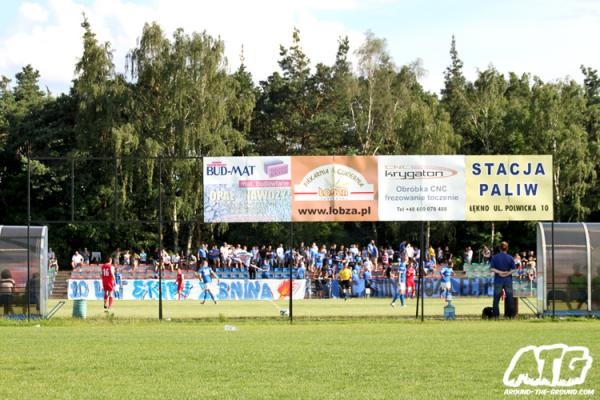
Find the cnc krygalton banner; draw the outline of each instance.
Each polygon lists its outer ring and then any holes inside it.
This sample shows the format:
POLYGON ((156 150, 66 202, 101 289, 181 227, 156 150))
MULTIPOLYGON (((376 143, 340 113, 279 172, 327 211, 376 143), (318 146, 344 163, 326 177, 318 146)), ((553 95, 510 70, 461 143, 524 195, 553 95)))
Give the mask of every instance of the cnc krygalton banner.
POLYGON ((465 156, 378 156, 379 184, 379 221, 418 221, 465 220, 465 156))

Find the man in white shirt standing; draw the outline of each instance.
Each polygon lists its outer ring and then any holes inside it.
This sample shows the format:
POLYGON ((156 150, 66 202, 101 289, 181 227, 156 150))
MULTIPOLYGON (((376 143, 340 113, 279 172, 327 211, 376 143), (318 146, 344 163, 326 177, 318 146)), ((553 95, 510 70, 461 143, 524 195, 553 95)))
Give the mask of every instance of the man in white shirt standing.
POLYGON ((277 265, 278 267, 282 267, 284 266, 285 252, 283 246, 283 244, 280 244, 278 248, 276 249, 277 261, 277 265))

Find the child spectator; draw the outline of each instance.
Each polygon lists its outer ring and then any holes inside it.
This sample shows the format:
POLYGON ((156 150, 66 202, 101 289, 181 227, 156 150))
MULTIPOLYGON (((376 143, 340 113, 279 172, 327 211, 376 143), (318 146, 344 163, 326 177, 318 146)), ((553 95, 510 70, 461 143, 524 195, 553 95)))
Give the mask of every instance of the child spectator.
POLYGON ((146 264, 147 262, 147 255, 144 249, 142 248, 140 253, 139 255, 140 259, 139 260, 141 264, 146 264))

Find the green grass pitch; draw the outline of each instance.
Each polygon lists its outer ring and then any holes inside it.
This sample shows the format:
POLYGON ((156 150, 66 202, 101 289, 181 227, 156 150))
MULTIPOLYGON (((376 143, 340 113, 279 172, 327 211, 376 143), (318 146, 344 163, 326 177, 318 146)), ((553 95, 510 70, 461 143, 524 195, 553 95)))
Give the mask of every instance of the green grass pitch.
MULTIPOLYGON (((292 325, 278 317, 278 309, 287 303, 247 302, 199 305, 195 302, 165 302, 165 322, 156 322, 156 302, 116 302, 114 317, 104 317, 100 302, 89 302, 87 321, 72 320, 70 302, 53 320, 25 322, 0 321, 0 398, 15 399, 78 398, 173 399, 463 399, 505 398, 502 376, 514 353, 523 346, 560 343, 588 346, 593 357, 600 357, 600 320, 542 320, 484 321, 472 319, 449 321, 427 319, 424 323, 414 321, 414 303, 404 309, 392 309, 386 300, 353 300, 349 302, 310 300, 294 302, 298 320, 292 325), (224 331, 224 324, 234 324, 238 331, 224 331), (240 319, 259 316, 263 319, 240 319), (355 316, 361 319, 343 319, 355 316)), ((456 299, 458 315, 481 310, 481 303, 473 299, 456 299)), ((582 388, 600 390, 600 367, 593 365, 582 388)), ((426 315, 441 315, 442 301, 426 300, 426 315)))

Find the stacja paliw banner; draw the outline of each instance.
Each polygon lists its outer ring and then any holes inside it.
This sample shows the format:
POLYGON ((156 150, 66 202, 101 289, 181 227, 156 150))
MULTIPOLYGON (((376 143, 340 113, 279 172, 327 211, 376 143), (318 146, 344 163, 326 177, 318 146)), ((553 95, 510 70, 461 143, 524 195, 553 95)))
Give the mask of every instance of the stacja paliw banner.
POLYGON ((553 219, 553 186, 552 155, 501 155, 495 156, 435 155, 429 156, 324 156, 216 157, 204 158, 204 222, 373 221, 489 221, 532 220, 545 221, 553 219))
POLYGON ((548 221, 553 219, 553 178, 552 155, 499 155, 495 156, 466 156, 466 221, 523 220, 529 220, 548 221))

